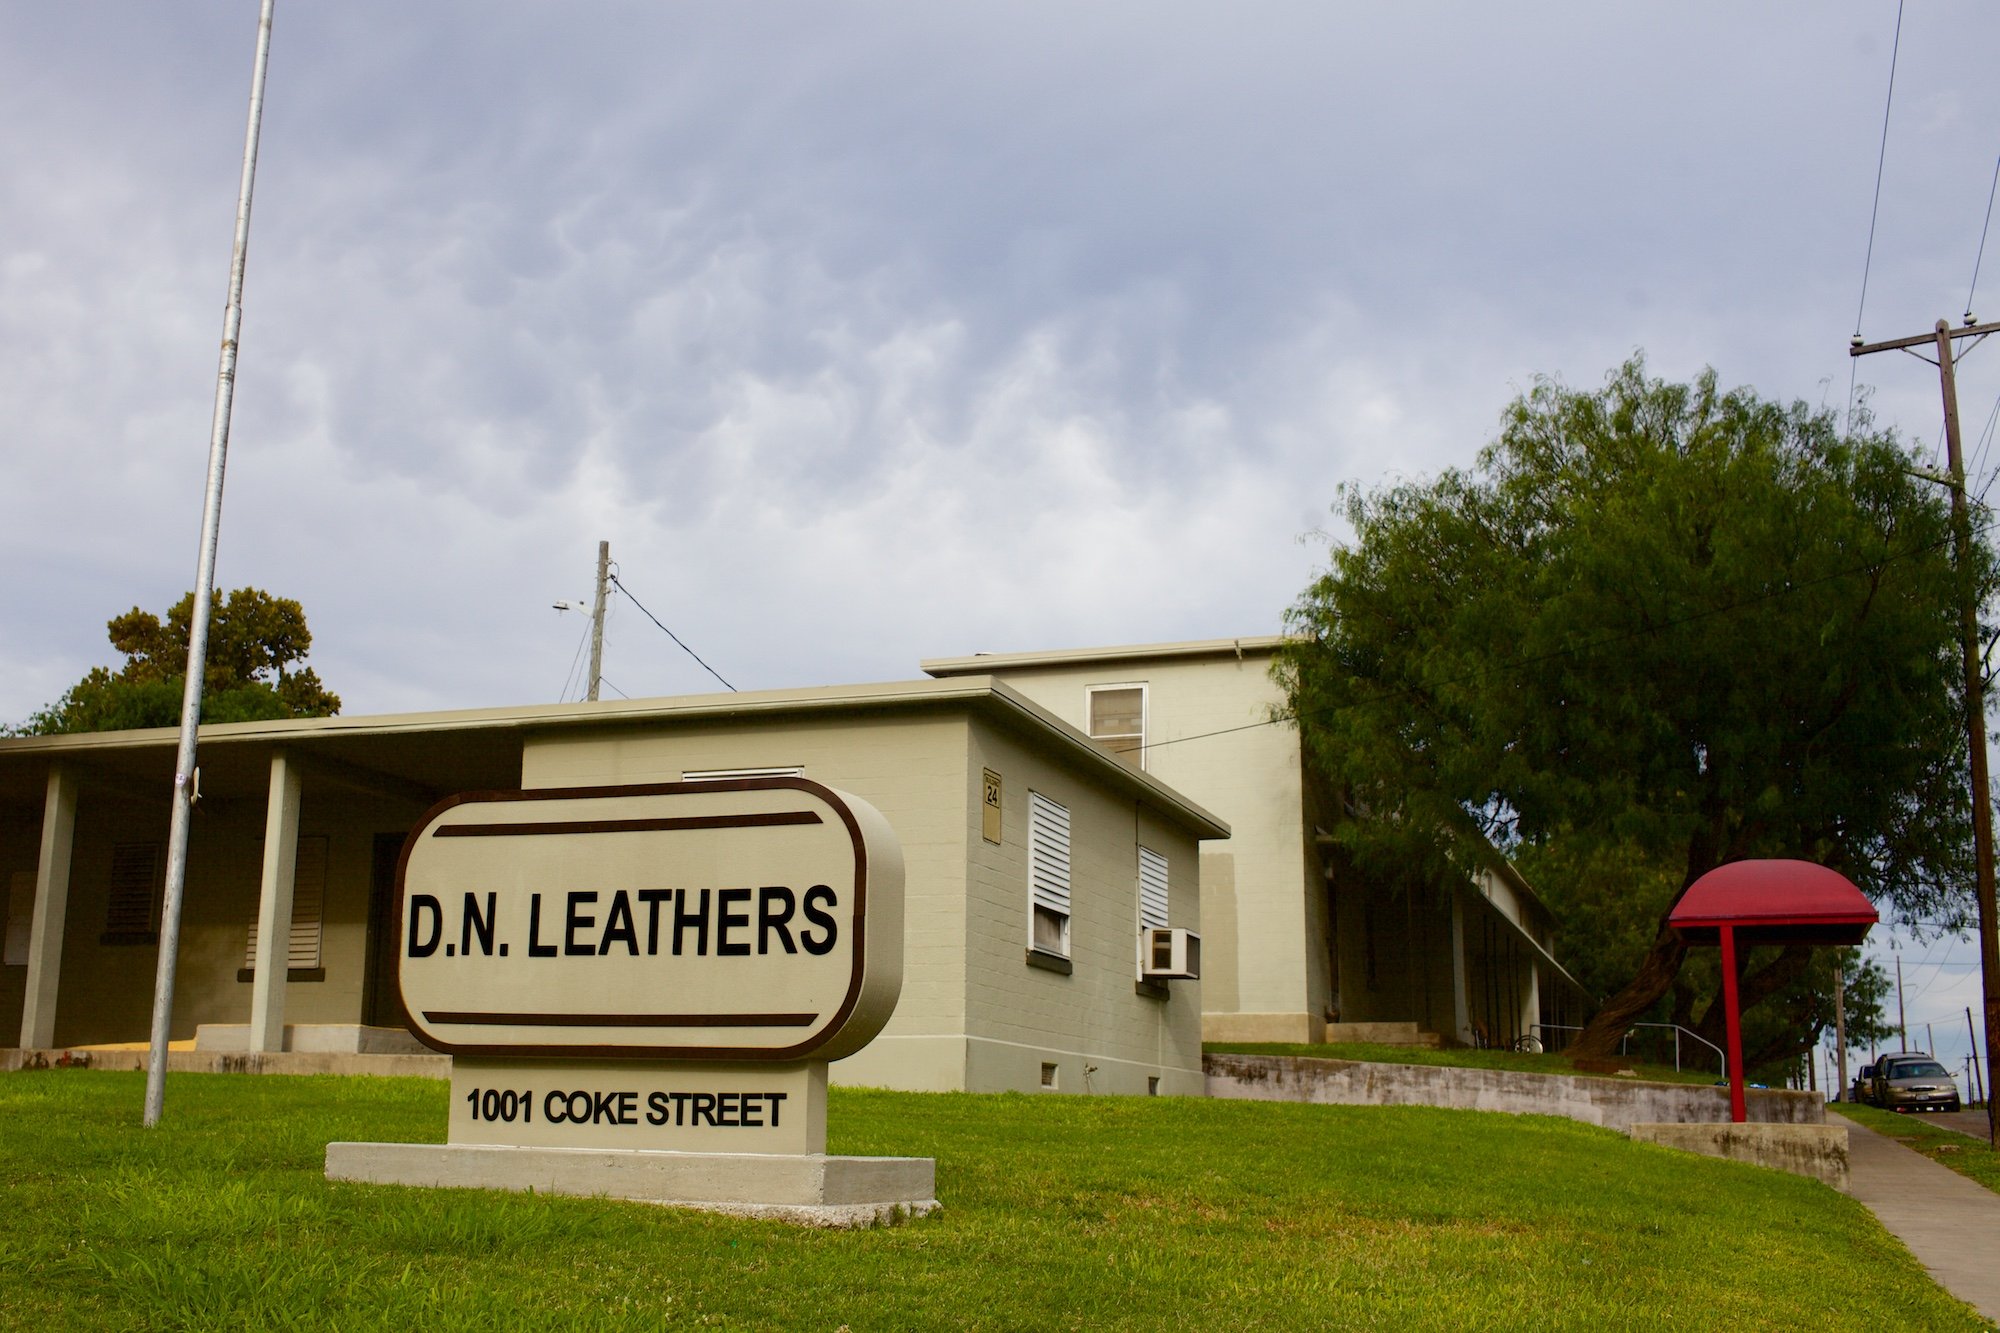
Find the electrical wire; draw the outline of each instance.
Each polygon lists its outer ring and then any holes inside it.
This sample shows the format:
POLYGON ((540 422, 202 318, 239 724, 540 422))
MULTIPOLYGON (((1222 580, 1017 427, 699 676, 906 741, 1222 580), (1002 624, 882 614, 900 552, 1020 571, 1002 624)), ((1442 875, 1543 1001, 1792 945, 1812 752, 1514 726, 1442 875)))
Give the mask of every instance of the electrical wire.
MULTIPOLYGON (((1977 476, 1984 472, 1986 462, 1995 438, 1996 423, 2000 423, 2000 395, 1996 395, 1995 403, 1978 438, 1977 457, 1969 475, 1977 476)), ((1993 483, 1993 477, 1989 476, 1979 493, 1975 503, 1982 502, 1993 483)))
POLYGON ((610 688, 619 694, 621 698, 630 700, 632 697, 600 674, 598 680, 600 686, 605 686, 610 688))
POLYGON ((558 697, 559 703, 568 701, 571 686, 577 682, 585 647, 588 641, 590 625, 586 619, 573 660, 558 697))
POLYGON ((733 693, 738 689, 710 666, 670 629, 666 626, 636 598, 614 573, 609 580, 650 620, 706 671, 733 693))
POLYGON ((2000 190, 2000 158, 1996 158, 1994 179, 1989 188, 1989 200, 1976 257, 1971 284, 1969 288, 1964 318, 1967 325, 1974 323, 1974 299, 1985 243, 1994 205, 1995 193, 2000 190))
MULTIPOLYGON (((1893 102, 1893 92, 1900 45, 1900 29, 1903 16, 1903 1, 1899 0, 1892 50, 1891 67, 1885 103, 1880 145, 1878 151, 1878 167, 1874 190, 1854 336, 1856 340, 1860 339, 1869 277, 1872 266, 1872 250, 1879 213, 1879 203, 1886 159, 1886 146, 1893 102)), ((1854 400, 1856 367, 1851 359, 1847 420, 1851 423, 1854 400)))

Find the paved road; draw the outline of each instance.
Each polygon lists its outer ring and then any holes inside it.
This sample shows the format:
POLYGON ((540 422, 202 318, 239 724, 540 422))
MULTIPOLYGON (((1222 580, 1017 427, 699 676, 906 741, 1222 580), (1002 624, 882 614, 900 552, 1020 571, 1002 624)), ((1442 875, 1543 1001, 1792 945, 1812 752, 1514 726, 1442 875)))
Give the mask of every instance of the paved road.
POLYGON ((1983 1140, 1988 1138, 1989 1132, 1988 1114, 1983 1106, 1977 1109, 1962 1109, 1956 1112, 1923 1114, 1920 1118, 1927 1122, 1936 1124, 1968 1134, 1983 1140))
MULTIPOLYGON (((2000 1323, 2000 1196, 1886 1137, 1849 1121, 1850 1194, 1871 1209, 1886 1228, 1903 1241, 1934 1278, 1952 1294, 1974 1306, 1984 1316, 2000 1323)), ((1925 1118, 1943 1122, 1944 1115, 1925 1118)))

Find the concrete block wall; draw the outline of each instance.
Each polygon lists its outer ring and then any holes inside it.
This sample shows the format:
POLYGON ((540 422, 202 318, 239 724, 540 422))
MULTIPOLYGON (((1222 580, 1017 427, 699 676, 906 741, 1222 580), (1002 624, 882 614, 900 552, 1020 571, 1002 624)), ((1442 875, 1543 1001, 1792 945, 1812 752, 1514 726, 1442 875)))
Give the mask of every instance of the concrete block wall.
POLYGON ((1169 856, 1173 923, 1193 927, 1198 919, 1195 841, 1074 764, 1004 728, 955 710, 746 726, 723 723, 593 733, 530 741, 523 754, 523 784, 530 787, 680 781, 687 771, 800 766, 808 777, 870 801, 889 819, 905 858, 905 963, 902 993, 893 1019, 869 1047, 831 1067, 833 1082, 923 1090, 1028 1091, 1042 1088, 1042 1066, 1053 1064, 1057 1091, 1201 1093, 1198 982, 1174 982, 1163 999, 1135 992, 1137 911, 1135 837, 1169 856), (1033 788, 1069 806, 1072 818, 1072 974, 1065 976, 1028 965, 1029 911, 1026 857, 1028 792, 1033 788), (1003 777, 1003 841, 997 847, 981 837, 981 775, 988 767, 1003 777))
MULTIPOLYGON (((679 782, 687 771, 799 767, 812 779, 867 800, 887 817, 901 845, 905 864, 905 962, 901 996, 894 1016, 873 1046, 902 1043, 925 1052, 923 1063, 950 1058, 954 1046, 962 1051, 965 1016, 963 945, 965 929, 964 717, 940 713, 758 725, 703 724, 568 736, 528 742, 523 754, 523 787, 679 782)), ((835 1071, 860 1072, 867 1066, 842 1061, 835 1071)))
POLYGON ((1269 649, 1232 655, 993 667, 994 675, 1080 730, 1087 730, 1087 693, 1092 686, 1143 684, 1147 692, 1145 771, 1231 823, 1231 839, 1204 844, 1200 854, 1207 1036, 1217 1040, 1317 1041, 1331 995, 1324 889, 1308 844, 1297 732, 1284 725, 1262 725, 1284 698, 1269 674, 1269 649))
MULTIPOLYGON (((1214 1053, 1205 1059, 1207 1095, 1224 1098, 1348 1105, 1426 1105, 1458 1109, 1555 1115, 1622 1131, 1641 1123, 1727 1122, 1730 1114, 1727 1087, 1504 1071, 1214 1053)), ((1747 1112, 1754 1123, 1825 1124, 1824 1104, 1817 1092, 1750 1091, 1747 1112)))
POLYGON ((1142 807, 1005 732, 981 723, 972 730, 971 779, 990 767, 1003 778, 1002 843, 987 844, 977 830, 978 807, 971 808, 967 956, 968 1091, 1042 1088, 1042 1065, 1053 1065, 1054 1091, 1200 1094, 1199 982, 1174 981, 1141 994, 1137 981, 1137 846, 1144 845, 1168 858, 1171 924, 1193 928, 1199 918, 1196 842, 1142 807), (1031 790, 1067 807, 1071 823, 1070 974, 1047 970, 1028 962, 1030 909, 1027 855, 1028 803, 1031 790))

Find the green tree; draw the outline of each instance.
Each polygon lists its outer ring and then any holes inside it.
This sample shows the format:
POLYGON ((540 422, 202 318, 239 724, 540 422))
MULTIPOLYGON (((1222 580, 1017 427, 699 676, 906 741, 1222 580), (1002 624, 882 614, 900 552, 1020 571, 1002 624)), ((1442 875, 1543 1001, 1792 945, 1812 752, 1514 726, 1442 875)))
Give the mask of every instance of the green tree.
MULTIPOLYGON (((212 602, 201 718, 207 723, 334 715, 341 701, 325 689, 312 667, 303 665, 312 641, 300 603, 246 586, 212 602)), ((165 621, 136 607, 108 622, 109 642, 127 659, 118 670, 95 666, 48 708, 33 715, 18 731, 26 735, 174 726, 179 723, 193 610, 192 592, 171 607, 165 621)))
MULTIPOLYGON (((1288 615, 1296 636, 1276 666, 1310 756, 1364 814, 1338 830, 1358 865, 1387 877, 1465 872, 1486 839, 1523 861, 1593 952, 1568 954, 1611 993, 1574 1049, 1579 1056, 1611 1054, 1623 1030, 1669 996, 1687 954, 1664 917, 1693 880, 1726 860, 1793 856, 1838 868, 1878 901, 1913 916, 1962 916, 1970 896, 1969 816, 1955 609, 1961 585, 1951 560, 1947 495, 1914 475, 1912 456, 1866 421, 1844 435, 1830 414, 1719 390, 1712 370, 1685 386, 1650 378, 1636 356, 1591 394, 1544 379, 1512 404, 1473 469, 1374 490, 1342 490, 1352 535, 1288 615)), ((1811 969, 1798 952, 1772 951, 1743 980, 1753 1000, 1788 994, 1811 969)), ((1972 576, 1983 599, 1994 590, 1994 561, 1982 543, 1972 576)))

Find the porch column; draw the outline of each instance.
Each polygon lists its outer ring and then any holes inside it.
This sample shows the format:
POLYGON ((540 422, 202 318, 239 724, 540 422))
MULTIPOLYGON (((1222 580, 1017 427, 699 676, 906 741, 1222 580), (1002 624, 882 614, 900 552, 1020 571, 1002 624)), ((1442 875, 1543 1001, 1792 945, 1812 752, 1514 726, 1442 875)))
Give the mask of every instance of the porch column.
POLYGON ((21 1048, 44 1049, 54 1046, 55 1022, 71 868, 77 789, 76 775, 60 762, 52 764, 48 774, 39 849, 20 1042, 21 1048))
POLYGON ((302 778, 298 768, 281 748, 272 753, 259 905, 257 948, 255 952, 249 1042, 251 1052, 281 1052, 284 1048, 284 1002, 287 979, 302 778))
POLYGON ((1469 1006, 1463 899, 1460 891, 1454 889, 1451 895, 1450 918, 1450 945, 1454 1026, 1457 1038, 1463 1044, 1472 1046, 1474 1038, 1469 1006))
POLYGON ((1539 1029, 1541 1014, 1539 988, 1542 965, 1539 959, 1530 953, 1525 968, 1525 981, 1520 998, 1521 1003, 1519 1030, 1524 1035, 1532 1035, 1541 1041, 1545 1049, 1550 1036, 1539 1029))

